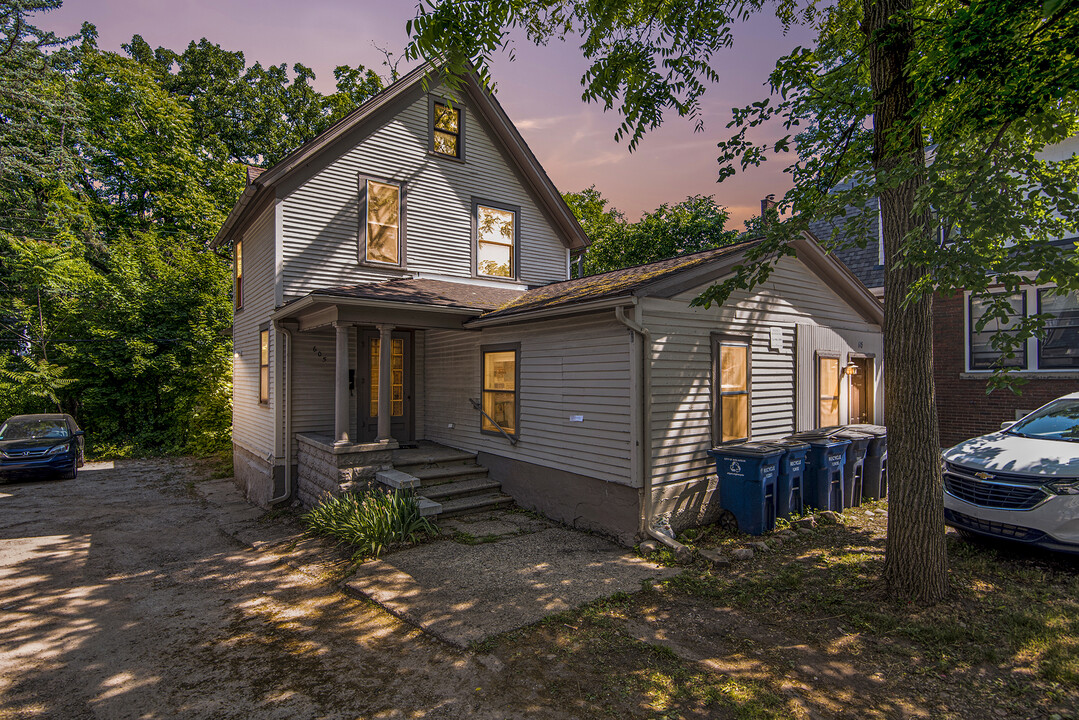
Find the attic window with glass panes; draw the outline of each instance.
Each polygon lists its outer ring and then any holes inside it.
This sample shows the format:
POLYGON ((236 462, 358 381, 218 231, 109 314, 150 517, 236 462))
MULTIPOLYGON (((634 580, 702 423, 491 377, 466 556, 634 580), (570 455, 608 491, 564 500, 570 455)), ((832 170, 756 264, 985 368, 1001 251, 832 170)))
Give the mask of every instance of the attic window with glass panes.
POLYGON ((461 108, 435 101, 433 105, 433 129, 432 148, 435 153, 461 159, 461 108))

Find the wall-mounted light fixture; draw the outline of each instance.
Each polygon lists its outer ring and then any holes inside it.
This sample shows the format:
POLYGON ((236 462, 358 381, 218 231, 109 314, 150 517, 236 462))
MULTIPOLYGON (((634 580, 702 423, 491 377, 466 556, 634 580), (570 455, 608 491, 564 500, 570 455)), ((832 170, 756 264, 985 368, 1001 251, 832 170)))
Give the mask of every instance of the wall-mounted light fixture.
POLYGON ((844 368, 844 373, 848 376, 852 376, 858 373, 858 368, 856 364, 850 361, 844 368))

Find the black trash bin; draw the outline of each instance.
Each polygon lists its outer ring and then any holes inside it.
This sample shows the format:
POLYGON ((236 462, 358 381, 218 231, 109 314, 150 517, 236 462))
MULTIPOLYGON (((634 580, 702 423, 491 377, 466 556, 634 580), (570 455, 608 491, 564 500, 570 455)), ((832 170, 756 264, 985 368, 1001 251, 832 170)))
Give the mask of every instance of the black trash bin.
POLYGON ((787 439, 804 442, 810 445, 807 467, 803 485, 803 498, 805 506, 823 510, 842 511, 844 498, 844 473, 847 451, 851 443, 849 440, 832 436, 827 430, 818 429, 796 433, 787 439))
POLYGON ((776 481, 779 469, 779 461, 784 452, 783 448, 771 444, 756 442, 747 442, 738 444, 720 446, 708 451, 715 461, 720 484, 720 501, 722 506, 734 515, 742 532, 757 535, 774 530, 776 514, 776 481))
POLYGON ((866 456, 870 442, 874 439, 874 435, 864 432, 853 430, 848 426, 834 426, 821 429, 829 432, 833 437, 850 440, 851 444, 846 457, 844 473, 844 508, 860 506, 863 493, 863 475, 866 456))
POLYGON ((807 456, 811 447, 806 443, 795 440, 769 441, 785 450, 779 462, 779 472, 777 482, 777 517, 789 518, 793 514, 802 514, 804 507, 803 495, 805 484, 805 477, 808 461, 807 456))
POLYGON ((874 436, 868 447, 863 470, 862 497, 871 500, 875 500, 887 497, 887 431, 884 426, 869 424, 856 424, 848 426, 853 430, 870 434, 874 436))

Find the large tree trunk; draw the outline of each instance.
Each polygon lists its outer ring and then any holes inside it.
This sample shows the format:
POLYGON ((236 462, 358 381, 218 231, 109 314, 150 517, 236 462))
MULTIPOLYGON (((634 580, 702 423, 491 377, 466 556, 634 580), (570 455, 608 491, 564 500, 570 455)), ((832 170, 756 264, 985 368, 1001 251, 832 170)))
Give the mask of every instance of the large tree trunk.
POLYGON ((930 294, 915 302, 905 303, 911 285, 925 272, 923 267, 898 265, 903 255, 903 240, 910 232, 930 233, 932 219, 927 211, 914 215, 915 194, 925 182, 925 158, 921 125, 913 116, 915 90, 904 69, 913 49, 911 22, 896 18, 911 11, 911 0, 865 0, 863 25, 869 45, 871 85, 874 98, 874 166, 878 181, 882 217, 885 264, 885 319, 884 323, 885 419, 889 436, 888 468, 890 481, 888 533, 883 581, 892 597, 931 604, 944 596, 947 580, 938 422, 932 371, 932 298, 930 294))

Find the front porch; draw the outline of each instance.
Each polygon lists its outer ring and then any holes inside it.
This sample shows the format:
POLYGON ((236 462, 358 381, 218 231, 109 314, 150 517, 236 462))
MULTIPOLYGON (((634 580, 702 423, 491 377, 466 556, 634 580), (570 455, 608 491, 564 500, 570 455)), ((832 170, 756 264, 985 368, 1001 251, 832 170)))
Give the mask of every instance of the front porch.
POLYGON ((500 483, 490 478, 488 469, 477 462, 475 453, 455 449, 422 440, 408 447, 390 447, 388 443, 339 444, 329 436, 298 434, 296 440, 299 447, 297 497, 305 508, 310 508, 326 497, 369 489, 378 485, 416 491, 422 515, 448 517, 504 507, 513 504, 512 498, 502 492, 500 483))

